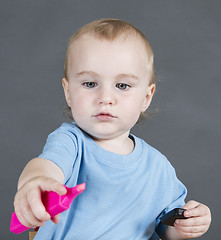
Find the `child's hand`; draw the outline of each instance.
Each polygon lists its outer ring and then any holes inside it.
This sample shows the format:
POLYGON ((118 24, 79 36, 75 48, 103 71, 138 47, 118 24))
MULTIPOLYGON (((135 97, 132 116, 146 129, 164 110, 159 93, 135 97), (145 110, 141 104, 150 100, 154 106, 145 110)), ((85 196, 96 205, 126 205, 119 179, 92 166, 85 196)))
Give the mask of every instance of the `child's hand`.
POLYGON ((179 234, 183 237, 186 238, 194 238, 202 236, 208 229, 210 225, 211 221, 211 215, 210 210, 207 206, 195 201, 190 201, 181 208, 187 209, 184 214, 185 217, 188 217, 188 219, 182 220, 176 220, 174 226, 179 234))
MULTIPOLYGON (((23 185, 17 192, 15 196, 14 205, 15 211, 18 218, 21 223, 26 226, 32 228, 39 226, 43 226, 44 222, 50 220, 50 215, 46 211, 44 206, 41 200, 41 193, 44 191, 53 191, 63 196, 66 192, 66 188, 61 184, 55 180, 51 178, 43 177, 37 177, 30 180, 23 185)), ((55 223, 58 223, 58 216, 56 216, 51 220, 55 223)))

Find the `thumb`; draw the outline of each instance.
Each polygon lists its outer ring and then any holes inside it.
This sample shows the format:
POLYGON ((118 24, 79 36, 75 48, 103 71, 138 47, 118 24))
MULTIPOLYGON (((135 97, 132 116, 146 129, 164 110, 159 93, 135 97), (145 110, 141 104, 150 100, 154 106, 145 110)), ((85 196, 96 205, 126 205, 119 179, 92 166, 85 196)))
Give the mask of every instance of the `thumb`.
POLYGON ((200 205, 200 203, 193 200, 191 200, 187 202, 182 208, 186 209, 187 210, 193 209, 200 205))
POLYGON ((197 208, 200 204, 199 202, 192 200, 191 200, 187 202, 182 208, 186 209, 187 211, 184 212, 184 216, 186 217, 190 217, 193 216, 193 212, 195 211, 191 211, 197 208))

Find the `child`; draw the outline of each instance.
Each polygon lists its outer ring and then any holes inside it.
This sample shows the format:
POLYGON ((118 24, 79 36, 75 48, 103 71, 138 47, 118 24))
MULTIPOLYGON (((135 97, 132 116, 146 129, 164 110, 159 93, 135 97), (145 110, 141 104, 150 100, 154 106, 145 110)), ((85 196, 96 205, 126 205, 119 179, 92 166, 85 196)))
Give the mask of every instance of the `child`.
POLYGON ((14 203, 16 213, 19 219, 25 226, 32 227, 41 226, 35 238, 42 240, 46 239, 107 240, 114 239, 118 240, 141 239, 182 239, 198 237, 204 234, 209 227, 211 219, 210 210, 204 205, 192 200, 185 205, 186 188, 176 177, 175 171, 166 158, 159 152, 140 139, 130 133, 131 129, 146 110, 150 104, 154 93, 156 84, 154 75, 153 56, 152 50, 148 42, 142 33, 130 24, 120 20, 112 19, 102 19, 88 24, 78 31, 71 39, 68 47, 65 64, 65 76, 62 81, 66 100, 75 121, 71 124, 66 123, 49 135, 42 154, 28 163, 20 177, 14 203), (50 217, 41 202, 41 191, 54 191, 61 195, 66 193, 63 183, 70 187, 86 182, 86 190, 74 200, 69 210, 49 221, 50 217), (182 207, 188 210, 185 214, 189 219, 176 221, 175 227, 166 227, 160 223, 160 218, 175 207, 182 207))

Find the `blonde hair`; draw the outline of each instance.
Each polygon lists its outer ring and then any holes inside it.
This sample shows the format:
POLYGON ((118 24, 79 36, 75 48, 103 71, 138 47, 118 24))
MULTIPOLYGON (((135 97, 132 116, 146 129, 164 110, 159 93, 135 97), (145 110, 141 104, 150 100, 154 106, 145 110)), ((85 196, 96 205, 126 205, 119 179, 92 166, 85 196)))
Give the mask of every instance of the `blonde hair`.
MULTIPOLYGON (((126 36, 134 36, 139 38, 145 45, 146 50, 148 59, 147 67, 150 69, 151 75, 150 80, 150 84, 156 84, 156 80, 153 61, 153 52, 151 47, 147 39, 143 33, 141 31, 131 24, 127 22, 122 20, 109 18, 104 18, 106 19, 101 19, 93 21, 85 25, 76 32, 76 33, 71 36, 67 49, 65 61, 64 66, 64 76, 67 80, 68 78, 68 74, 69 54, 70 54, 73 43, 83 35, 86 34, 90 34, 94 37, 98 39, 102 39, 110 41, 113 41, 121 37, 126 36)), ((66 106, 66 111, 68 115, 72 120, 73 118, 71 112, 70 106, 66 106)))

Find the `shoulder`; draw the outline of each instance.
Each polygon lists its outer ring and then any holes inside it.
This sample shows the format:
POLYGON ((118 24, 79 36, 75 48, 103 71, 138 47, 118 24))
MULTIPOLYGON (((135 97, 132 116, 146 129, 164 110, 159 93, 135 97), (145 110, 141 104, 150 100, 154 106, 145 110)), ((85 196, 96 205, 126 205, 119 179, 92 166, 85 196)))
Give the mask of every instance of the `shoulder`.
POLYGON ((140 138, 133 135, 132 135, 135 141, 136 145, 136 147, 141 148, 143 150, 143 154, 147 154, 148 156, 148 157, 156 159, 162 159, 162 161, 167 161, 167 160, 164 154, 163 154, 157 149, 150 145, 144 140, 140 138))
POLYGON ((148 144, 147 142, 140 138, 133 135, 134 138, 136 143, 137 147, 142 148, 142 154, 145 159, 147 159, 149 167, 150 165, 153 166, 154 166, 160 170, 160 168, 163 172, 164 170, 168 171, 169 168, 173 173, 174 169, 173 167, 167 158, 164 154, 154 147, 148 144))
POLYGON ((62 123, 62 125, 48 135, 51 136, 67 136, 71 138, 82 137, 84 136, 84 134, 82 130, 73 122, 71 123, 62 123))
POLYGON ((76 149, 83 142, 84 142, 86 138, 88 138, 87 134, 85 133, 73 122, 74 123, 64 123, 59 127, 48 135, 47 140, 46 142, 49 147, 53 145, 54 146, 70 146, 70 147, 74 145, 76 149))
POLYGON ((64 133, 65 134, 82 134, 82 130, 80 130, 80 128, 73 122, 71 123, 62 123, 61 126, 56 129, 53 133, 60 134, 64 133))

